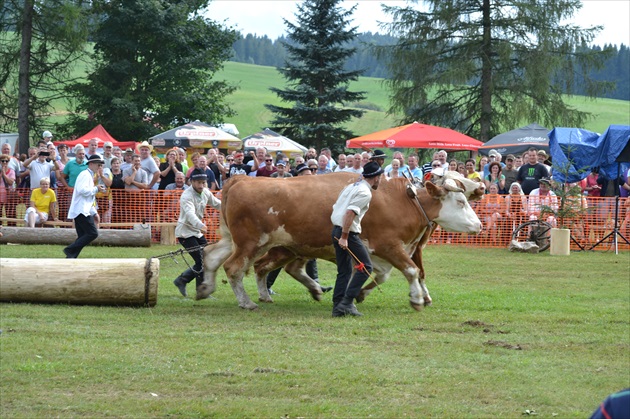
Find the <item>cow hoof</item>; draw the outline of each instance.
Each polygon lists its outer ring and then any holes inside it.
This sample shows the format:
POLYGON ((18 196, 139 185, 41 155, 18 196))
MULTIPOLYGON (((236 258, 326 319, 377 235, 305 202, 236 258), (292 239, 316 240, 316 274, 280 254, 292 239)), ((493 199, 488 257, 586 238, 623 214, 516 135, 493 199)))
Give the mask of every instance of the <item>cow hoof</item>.
POLYGON ((272 303, 274 302, 271 297, 267 298, 265 298, 259 297, 259 301, 261 302, 268 303, 272 303))
POLYGON ((364 300, 366 295, 362 292, 360 292, 358 296, 355 299, 357 303, 362 303, 364 300))
POLYGON ((239 307, 252 311, 258 309, 258 305, 252 302, 249 303, 245 305, 239 305, 239 307))
POLYGON ((432 299, 429 297, 425 297, 424 299, 424 303, 425 307, 431 306, 432 304, 432 299))
POLYGON ((410 304, 413 309, 417 311, 422 311, 422 310, 424 307, 424 305, 419 303, 415 303, 412 301, 410 301, 410 304))
POLYGON ((321 301, 322 299, 323 294, 321 290, 319 289, 315 290, 310 291, 312 298, 317 301, 321 301))
POLYGON ((202 284, 196 288, 196 295, 195 300, 200 300, 205 299, 209 297, 211 293, 210 287, 208 285, 202 284))

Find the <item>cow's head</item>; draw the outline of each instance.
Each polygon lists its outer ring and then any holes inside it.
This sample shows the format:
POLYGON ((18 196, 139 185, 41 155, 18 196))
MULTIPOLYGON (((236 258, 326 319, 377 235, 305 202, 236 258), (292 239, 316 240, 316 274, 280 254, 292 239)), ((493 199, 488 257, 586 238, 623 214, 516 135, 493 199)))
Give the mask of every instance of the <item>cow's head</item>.
POLYGON ((438 186, 445 186, 449 180, 453 181, 466 197, 470 202, 482 199, 485 193, 485 186, 483 182, 479 182, 462 176, 459 172, 453 171, 446 171, 444 175, 434 183, 438 186))
POLYGON ((478 234, 481 230, 481 222, 476 214, 468 202, 463 188, 460 188, 456 181, 452 179, 444 179, 444 186, 438 186, 428 181, 425 186, 428 193, 435 199, 440 201, 441 205, 438 216, 431 220, 438 224, 445 230, 451 232, 459 232, 471 234, 478 234))

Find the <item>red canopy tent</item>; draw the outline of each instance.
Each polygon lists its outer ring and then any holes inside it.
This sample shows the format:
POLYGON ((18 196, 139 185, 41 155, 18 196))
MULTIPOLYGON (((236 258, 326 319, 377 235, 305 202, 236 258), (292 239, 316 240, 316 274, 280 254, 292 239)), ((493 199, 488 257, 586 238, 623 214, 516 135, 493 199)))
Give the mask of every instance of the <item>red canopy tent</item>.
POLYGON ((483 143, 471 137, 448 128, 422 124, 416 122, 402 126, 388 129, 369 134, 351 139, 346 142, 346 148, 377 148, 381 147, 394 148, 432 148, 450 150, 477 150, 483 143))
POLYGON ((127 148, 135 149, 135 147, 138 143, 134 141, 118 141, 109 134, 101 124, 99 124, 87 133, 84 135, 74 140, 52 142, 57 146, 60 144, 64 144, 71 148, 81 143, 86 149, 90 140, 94 138, 98 138, 98 148, 102 148, 105 141, 109 141, 112 142, 113 146, 117 146, 124 150, 127 148))

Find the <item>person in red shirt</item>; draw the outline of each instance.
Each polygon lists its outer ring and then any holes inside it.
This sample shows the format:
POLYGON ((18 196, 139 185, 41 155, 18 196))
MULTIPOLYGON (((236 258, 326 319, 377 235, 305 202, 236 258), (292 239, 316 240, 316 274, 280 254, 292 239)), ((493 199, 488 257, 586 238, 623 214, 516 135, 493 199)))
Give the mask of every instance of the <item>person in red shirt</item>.
POLYGON ((265 165, 259 168, 258 169, 256 173, 256 177, 270 177, 273 173, 277 172, 277 168, 273 165, 273 159, 271 155, 267 153, 264 157, 264 161, 265 165))

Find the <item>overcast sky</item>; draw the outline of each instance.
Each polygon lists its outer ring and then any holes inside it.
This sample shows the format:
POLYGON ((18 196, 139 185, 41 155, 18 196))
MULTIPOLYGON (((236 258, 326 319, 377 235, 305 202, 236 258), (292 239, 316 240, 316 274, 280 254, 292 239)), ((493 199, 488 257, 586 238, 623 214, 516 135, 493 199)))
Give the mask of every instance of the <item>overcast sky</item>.
MULTIPOLYGON (((216 21, 232 26, 244 35, 251 33, 261 36, 266 35, 274 41, 285 32, 284 18, 294 23, 298 0, 212 0, 209 9, 208 17, 216 21)), ((613 44, 630 46, 630 0, 584 0, 582 8, 573 22, 583 27, 604 25, 604 29, 594 41, 596 45, 613 44)), ((358 32, 385 32, 379 29, 378 22, 384 20, 386 16, 381 11, 380 4, 384 4, 401 6, 405 4, 405 0, 356 0, 341 2, 344 7, 349 8, 356 4, 357 8, 352 16, 354 20, 353 25, 358 26, 358 32)))

